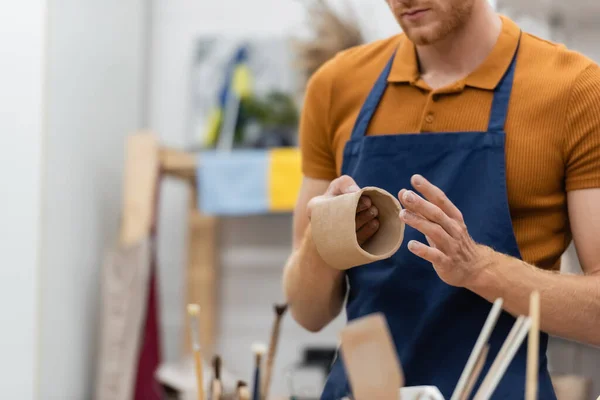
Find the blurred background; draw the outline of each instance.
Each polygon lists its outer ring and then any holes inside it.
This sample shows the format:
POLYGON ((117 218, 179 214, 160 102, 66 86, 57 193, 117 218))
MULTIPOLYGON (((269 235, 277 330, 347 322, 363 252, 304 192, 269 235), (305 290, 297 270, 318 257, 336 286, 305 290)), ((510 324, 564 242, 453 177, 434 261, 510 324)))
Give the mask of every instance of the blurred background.
MULTIPOLYGON (((92 400, 99 384, 104 299, 102 291, 107 256, 117 245, 125 218, 126 174, 128 138, 143 131, 156 140, 161 156, 174 149, 174 169, 165 170, 157 187, 156 218, 156 270, 159 361, 162 383, 174 389, 189 384, 191 370, 180 367, 188 352, 185 305, 193 299, 211 294, 212 329, 214 351, 222 356, 225 369, 237 379, 252 380, 253 357, 250 348, 255 341, 268 342, 274 317, 273 305, 283 300, 280 281, 291 243, 291 209, 298 184, 297 125, 307 78, 319 65, 344 48, 386 37, 400 31, 383 0, 331 0, 325 8, 313 1, 287 0, 118 0, 23 0, 0 2, 0 177, 3 206, 0 210, 0 328, 0 388, 3 398, 19 400, 92 400)), ((523 29, 549 40, 558 41, 595 59, 600 59, 599 3, 581 0, 497 0, 496 9, 517 21, 523 29)), ((285 398, 293 390, 310 395, 319 391, 323 376, 319 359, 335 348, 343 317, 318 334, 307 333, 288 316, 284 316, 271 393, 285 398)), ((550 352, 552 374, 580 378, 589 384, 588 398, 600 395, 600 351, 553 337, 550 352)), ((570 248, 563 261, 564 272, 579 273, 575 251, 570 248)))

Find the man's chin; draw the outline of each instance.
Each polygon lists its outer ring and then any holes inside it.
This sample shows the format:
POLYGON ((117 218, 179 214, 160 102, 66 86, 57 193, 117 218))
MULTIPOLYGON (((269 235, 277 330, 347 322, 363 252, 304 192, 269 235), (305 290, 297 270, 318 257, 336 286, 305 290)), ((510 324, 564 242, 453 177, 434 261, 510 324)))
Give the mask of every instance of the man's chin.
POLYGON ((409 40, 418 46, 424 46, 433 44, 435 42, 434 37, 430 31, 423 29, 412 29, 404 32, 409 40))
POLYGON ((413 27, 409 28, 404 31, 408 39, 416 45, 419 46, 425 46, 434 44, 442 39, 440 27, 435 25, 428 25, 430 26, 413 27))

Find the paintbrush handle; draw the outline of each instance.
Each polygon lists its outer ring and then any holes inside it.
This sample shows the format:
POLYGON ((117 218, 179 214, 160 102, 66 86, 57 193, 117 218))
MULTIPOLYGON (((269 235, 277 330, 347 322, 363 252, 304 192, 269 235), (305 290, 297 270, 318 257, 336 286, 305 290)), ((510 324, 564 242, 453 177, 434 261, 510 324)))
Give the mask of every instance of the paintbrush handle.
POLYGON ((250 400, 250 398, 248 388, 244 387, 245 388, 240 388, 238 391, 238 400, 250 400))
POLYGON ((260 400, 260 368, 257 364, 257 367, 255 371, 254 384, 252 400, 260 400))
POLYGON ((473 389, 484 367, 489 351, 489 346, 490 345, 486 344, 481 352, 469 379, 462 395, 461 400, 468 400, 471 395, 473 389))
POLYGON ((221 400, 222 396, 222 385, 220 381, 216 380, 212 382, 211 393, 211 399, 209 400, 221 400))
POLYGON ((537 398, 538 388, 539 350, 540 309, 540 296, 538 291, 531 293, 530 300, 530 309, 531 327, 528 339, 528 348, 526 380, 526 400, 534 400, 537 398))
POLYGON ((508 335, 498 353, 479 388, 474 398, 476 400, 481 400, 485 394, 499 364, 501 363, 504 356, 511 344, 513 339, 520 328, 523 321, 524 316, 519 316, 516 320, 508 335))
POLYGON ((269 392, 274 362, 275 355, 278 341, 281 322, 282 318, 278 316, 275 322, 272 333, 271 338, 269 349, 267 356, 266 367, 263 380, 261 390, 261 400, 266 400, 269 392))
POLYGON ((531 319, 528 317, 524 319, 505 353, 504 354, 497 367, 494 371, 490 381, 482 398, 486 400, 490 398, 513 359, 528 332, 531 325, 531 319))
POLYGON ((203 367, 201 354, 199 350, 195 350, 194 353, 195 364, 196 368, 197 382, 197 386, 198 397, 197 395, 198 400, 204 400, 203 373, 203 367))
POLYGON ((488 341, 502 311, 503 299, 499 298, 494 302, 478 338, 475 344, 468 360, 460 377, 456 387, 452 395, 451 400, 459 400, 464 397, 465 388, 479 359, 484 347, 488 341))

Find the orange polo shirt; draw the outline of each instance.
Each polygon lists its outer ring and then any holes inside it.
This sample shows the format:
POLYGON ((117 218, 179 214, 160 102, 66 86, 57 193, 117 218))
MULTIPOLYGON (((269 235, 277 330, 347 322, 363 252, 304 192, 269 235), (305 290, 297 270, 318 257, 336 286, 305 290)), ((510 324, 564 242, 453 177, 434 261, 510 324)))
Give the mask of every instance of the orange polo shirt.
MULTIPOLYGON (((560 257, 572 239, 567 212, 566 191, 600 187, 600 66, 582 55, 529 34, 522 33, 506 125, 506 165, 508 198, 515 234, 524 260, 541 268, 555 270, 560 268, 560 257)), ((430 132, 487 131, 494 89, 510 64, 519 39, 520 27, 502 15, 503 29, 495 46, 481 66, 464 79, 449 86, 433 91, 419 77, 418 63, 414 45, 403 34, 341 52, 312 76, 307 89, 300 127, 300 142, 303 175, 312 178, 330 180, 340 176, 344 147, 350 136, 359 112, 368 94, 394 51, 398 49, 388 80, 389 85, 369 127, 368 135, 430 132)))

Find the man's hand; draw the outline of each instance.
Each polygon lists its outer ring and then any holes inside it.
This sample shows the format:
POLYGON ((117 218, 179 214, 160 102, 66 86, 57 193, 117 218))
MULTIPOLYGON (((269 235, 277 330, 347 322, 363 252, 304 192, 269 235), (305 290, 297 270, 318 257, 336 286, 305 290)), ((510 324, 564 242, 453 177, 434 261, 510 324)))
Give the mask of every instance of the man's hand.
POLYGON ((503 308, 515 317, 529 314, 529 296, 535 290, 540 292, 542 313, 540 329, 552 335, 600 347, 600 272, 597 241, 600 229, 597 204, 600 197, 600 189, 586 189, 569 192, 569 211, 578 253, 583 254, 582 265, 585 275, 581 276, 557 273, 540 269, 519 259, 502 254, 488 247, 475 243, 469 234, 461 213, 442 191, 419 175, 414 175, 411 180, 412 185, 424 198, 409 190, 404 189, 397 195, 405 208, 401 213, 402 220, 425 235, 429 245, 412 241, 408 245, 409 250, 418 256, 432 263, 439 277, 449 285, 466 288, 490 302, 503 297, 503 308))
MULTIPOLYGON (((372 203, 371 199, 367 196, 362 196, 359 201, 356 212, 356 226, 357 240, 361 246, 374 235, 379 228, 378 209, 372 203)), ((308 203, 307 210, 307 214, 309 219, 311 218, 312 208, 316 202, 325 198, 339 196, 339 195, 353 193, 361 190, 350 176, 344 175, 332 181, 327 190, 322 196, 315 197, 308 203)))
POLYGON ((492 262, 497 253, 488 247, 476 243, 469 234, 461 212, 447 197, 443 191, 429 182, 420 175, 414 175, 411 180, 412 186, 422 194, 424 198, 409 190, 403 189, 399 192, 398 197, 404 208, 401 213, 402 220, 407 224, 425 235, 429 245, 415 241, 410 241, 407 248, 416 255, 432 263, 440 278, 449 285, 460 287, 466 287, 478 277, 492 262))

